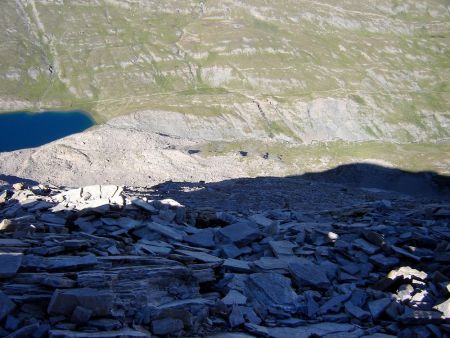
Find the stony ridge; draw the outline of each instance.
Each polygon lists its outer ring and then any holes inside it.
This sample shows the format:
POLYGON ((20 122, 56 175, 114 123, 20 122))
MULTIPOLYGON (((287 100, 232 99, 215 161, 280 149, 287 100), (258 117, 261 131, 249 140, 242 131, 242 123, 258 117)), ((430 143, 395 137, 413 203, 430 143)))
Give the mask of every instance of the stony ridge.
MULTIPOLYGON (((243 212, 183 205, 172 199, 147 199, 145 191, 110 185, 97 185, 71 190, 43 185, 28 187, 18 184, 0 193, 0 335, 11 337, 137 337, 165 336, 240 337, 377 337, 446 336, 450 331, 450 289, 448 264, 450 260, 450 205, 431 201, 419 203, 413 199, 387 194, 355 195, 354 204, 325 210, 319 203, 312 209, 290 207, 247 209, 243 212)), ((265 191, 265 185, 260 185, 261 199, 265 191)))

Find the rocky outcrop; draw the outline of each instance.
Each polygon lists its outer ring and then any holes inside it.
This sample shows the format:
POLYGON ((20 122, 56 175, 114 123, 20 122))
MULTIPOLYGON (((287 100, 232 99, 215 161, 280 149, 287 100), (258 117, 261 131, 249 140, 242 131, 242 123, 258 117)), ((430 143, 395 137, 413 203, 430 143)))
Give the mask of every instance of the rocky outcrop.
MULTIPOLYGON (((96 185, 71 190, 42 185, 29 187, 19 184, 2 192, 0 196, 0 335, 11 337, 139 337, 162 336, 242 337, 334 337, 344 335, 353 337, 432 336, 443 337, 449 333, 449 273, 450 205, 441 203, 418 203, 414 200, 389 196, 390 200, 355 200, 352 206, 324 210, 318 203, 315 210, 288 208, 238 211, 210 209, 208 213, 197 205, 187 206, 169 198, 149 199, 140 191, 112 185, 96 185)), ((260 197, 269 191, 258 185, 260 197)))

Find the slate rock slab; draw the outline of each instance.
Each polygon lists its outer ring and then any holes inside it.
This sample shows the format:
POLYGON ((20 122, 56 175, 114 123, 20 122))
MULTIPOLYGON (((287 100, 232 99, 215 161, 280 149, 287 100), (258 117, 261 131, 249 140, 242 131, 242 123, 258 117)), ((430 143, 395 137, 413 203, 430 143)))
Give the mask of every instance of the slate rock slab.
POLYGON ((12 302, 8 296, 4 293, 1 290, 0 293, 0 320, 1 320, 11 312, 15 307, 16 306, 14 302, 12 302))
POLYGON ((184 328, 184 325, 182 320, 169 318, 163 318, 165 319, 155 320, 152 323, 152 332, 157 335, 167 335, 172 333, 176 333, 184 328))
POLYGON ((214 232, 211 230, 202 230, 192 235, 186 236, 184 237, 184 241, 192 245, 195 245, 200 247, 211 248, 215 246, 214 236, 214 232))
POLYGON ((77 288, 79 289, 59 290, 55 290, 48 306, 48 314, 58 314, 70 316, 78 306, 91 310, 93 316, 109 316, 113 303, 113 294, 106 290, 97 290, 89 288, 77 288))
POLYGON ((82 256, 48 257, 44 257, 29 255, 24 256, 22 264, 23 267, 32 269, 52 271, 55 270, 63 270, 78 269, 92 266, 98 263, 96 256, 89 254, 90 255, 82 256))
POLYGON ((227 241, 234 243, 236 245, 241 247, 255 240, 261 236, 261 233, 257 227, 253 225, 253 223, 243 221, 243 222, 234 223, 218 230, 218 234, 227 241))
POLYGON ((306 261, 292 262, 288 264, 288 268, 296 283, 300 287, 308 286, 315 287, 321 289, 327 289, 330 285, 330 281, 327 276, 326 271, 319 266, 311 262, 304 260, 306 261))
POLYGON ((245 292, 245 294, 248 298, 253 299, 269 307, 280 308, 285 311, 292 312, 296 311, 298 297, 292 288, 290 279, 280 274, 271 272, 267 273, 256 273, 249 275, 245 292))
POLYGON ((0 253, 0 278, 8 278, 14 276, 17 272, 21 265, 23 256, 21 253, 0 253))

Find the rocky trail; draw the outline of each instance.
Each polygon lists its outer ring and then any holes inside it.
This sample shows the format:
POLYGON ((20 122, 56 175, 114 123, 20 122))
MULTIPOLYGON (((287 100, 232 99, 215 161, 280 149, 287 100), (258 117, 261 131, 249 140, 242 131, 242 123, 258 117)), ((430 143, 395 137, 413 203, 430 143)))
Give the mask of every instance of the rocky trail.
POLYGON ((156 336, 233 338, 254 337, 448 337, 450 330, 450 226, 450 204, 437 200, 420 200, 402 195, 299 180, 266 179, 258 181, 240 180, 210 184, 167 183, 150 189, 103 185, 71 189, 53 186, 14 184, 0 194, 0 337, 152 337, 156 336))

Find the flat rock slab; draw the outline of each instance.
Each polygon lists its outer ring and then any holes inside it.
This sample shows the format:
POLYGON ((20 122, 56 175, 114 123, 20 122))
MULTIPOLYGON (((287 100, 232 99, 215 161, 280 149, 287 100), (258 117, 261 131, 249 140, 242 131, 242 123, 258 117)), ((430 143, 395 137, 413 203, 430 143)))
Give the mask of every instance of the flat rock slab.
POLYGON ((225 227, 220 229, 218 232, 225 240, 233 243, 239 246, 243 246, 255 240, 261 236, 261 233, 257 227, 252 224, 254 223, 246 222, 238 222, 225 227))
POLYGON ((8 296, 1 291, 0 292, 0 320, 1 320, 11 312, 15 307, 15 303, 10 300, 8 296))
POLYGON ((91 310, 93 316, 109 316, 113 303, 113 294, 106 290, 97 290, 89 288, 81 288, 79 289, 59 290, 55 290, 53 294, 47 310, 49 314, 59 314, 68 316, 72 315, 75 309, 79 306, 91 310))
POLYGON ((269 307, 282 308, 286 311, 291 312, 296 310, 297 300, 298 296, 291 287, 291 280, 278 273, 253 273, 248 278, 245 294, 248 298, 253 299, 269 307))
POLYGON ((184 241, 192 245, 195 245, 200 247, 211 248, 215 246, 214 236, 214 232, 211 230, 202 230, 192 235, 186 236, 184 237, 184 241))
POLYGON ((311 262, 305 261, 301 261, 297 262, 293 262, 289 263, 288 267, 291 274, 299 287, 310 286, 322 289, 326 289, 330 286, 330 282, 326 274, 325 270, 318 265, 311 262))
POLYGON ((82 332, 66 330, 49 330, 49 338, 128 338, 130 337, 147 338, 152 336, 148 333, 130 329, 124 329, 122 330, 111 331, 97 332, 82 332))
POLYGON ((8 278, 14 276, 17 272, 21 265, 23 256, 21 253, 0 253, 0 278, 8 278))
POLYGON ((192 257, 200 261, 208 263, 219 263, 223 262, 223 259, 217 257, 203 252, 196 251, 180 250, 176 250, 176 252, 180 253, 187 256, 192 257))
POLYGON ((22 263, 23 267, 32 269, 52 271, 55 270, 63 270, 78 269, 92 266, 98 263, 96 256, 92 255, 80 256, 52 257, 44 257, 29 255, 23 257, 24 258, 22 263))
POLYGON ((350 333, 357 331, 363 332, 362 330, 358 330, 357 326, 350 324, 333 323, 325 322, 323 323, 313 324, 305 326, 294 328, 285 327, 267 328, 270 337, 277 338, 308 338, 313 336, 320 337, 328 336, 331 337, 335 337, 341 334, 348 333, 349 337, 353 337, 350 333))
POLYGON ((293 248, 295 248, 297 245, 289 241, 288 241, 282 240, 284 241, 269 241, 269 244, 272 250, 277 257, 290 256, 294 255, 293 248))
POLYGON ((183 241, 183 237, 187 234, 182 231, 177 230, 169 226, 159 224, 159 223, 152 222, 146 224, 147 228, 169 238, 179 241, 183 241))

